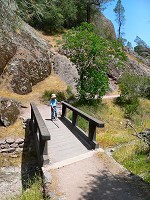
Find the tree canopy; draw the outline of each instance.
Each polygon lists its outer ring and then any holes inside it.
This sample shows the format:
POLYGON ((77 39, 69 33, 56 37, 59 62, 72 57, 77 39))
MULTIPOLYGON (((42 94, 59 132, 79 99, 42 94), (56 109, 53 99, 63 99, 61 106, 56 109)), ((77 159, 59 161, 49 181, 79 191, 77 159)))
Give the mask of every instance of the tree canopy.
POLYGON ((124 16, 125 10, 122 4, 121 0, 118 0, 116 5, 114 9, 115 15, 116 13, 116 21, 118 24, 118 40, 120 40, 120 42, 123 34, 123 32, 121 32, 122 26, 124 25, 125 21, 125 14, 124 16))
POLYGON ((119 61, 116 65, 121 63, 126 57, 122 51, 122 47, 115 41, 109 41, 101 37, 97 36, 94 32, 94 28, 92 24, 82 23, 82 26, 75 29, 74 28, 69 31, 68 32, 65 37, 65 43, 63 47, 68 53, 66 54, 70 57, 71 61, 75 63, 80 77, 77 81, 77 88, 80 95, 80 99, 85 101, 87 100, 94 99, 96 95, 97 97, 101 97, 105 94, 108 89, 108 77, 107 75, 108 71, 107 66, 112 57, 119 58, 118 61, 119 61))
POLYGON ((33 26, 37 28, 41 28, 41 29, 46 31, 47 32, 54 32, 61 31, 63 27, 64 28, 70 28, 74 26, 78 25, 82 22, 88 21, 90 22, 91 15, 96 12, 99 12, 99 10, 104 4, 109 2, 113 0, 81 0, 83 1, 77 0, 27 0, 29 1, 23 0, 15 0, 19 8, 19 13, 22 18, 28 23, 33 26), (98 5, 99 9, 96 9, 98 5))

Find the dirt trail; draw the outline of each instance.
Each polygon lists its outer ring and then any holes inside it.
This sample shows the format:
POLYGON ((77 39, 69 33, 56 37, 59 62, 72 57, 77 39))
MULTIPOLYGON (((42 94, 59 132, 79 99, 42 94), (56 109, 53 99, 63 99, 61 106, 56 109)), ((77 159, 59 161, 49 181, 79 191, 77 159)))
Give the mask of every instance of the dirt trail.
MULTIPOLYGON (((102 157, 95 155, 87 159, 56 169, 53 173, 55 173, 55 178, 57 181, 57 193, 60 194, 63 200, 150 200, 150 187, 142 181, 136 176, 131 175, 128 171, 118 164, 105 154, 102 157)), ((55 185, 56 188, 56 182, 55 185)))

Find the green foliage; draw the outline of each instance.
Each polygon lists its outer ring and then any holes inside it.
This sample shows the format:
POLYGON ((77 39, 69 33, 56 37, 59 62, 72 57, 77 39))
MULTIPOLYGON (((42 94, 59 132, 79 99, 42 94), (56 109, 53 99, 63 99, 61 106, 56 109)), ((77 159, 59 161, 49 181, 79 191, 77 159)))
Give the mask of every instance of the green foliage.
POLYGON ((145 182, 150 183, 150 160, 148 156, 148 152, 149 152, 147 148, 143 148, 143 143, 141 147, 141 143, 136 143, 131 151, 130 147, 131 145, 129 144, 125 146, 123 146, 116 151, 115 152, 113 155, 114 158, 120 163, 133 173, 139 175, 145 182), (122 155, 124 156, 121 156, 122 155))
POLYGON ((149 98, 150 96, 150 78, 143 77, 136 75, 125 73, 124 73, 121 78, 119 82, 119 87, 121 92, 121 96, 118 98, 116 102, 123 107, 124 107, 125 111, 125 116, 130 118, 137 110, 140 105, 139 104, 139 97, 144 97, 149 98))
POLYGON ((80 100, 86 101, 92 99, 94 99, 96 95, 100 98, 105 94, 108 89, 108 79, 107 75, 108 71, 107 66, 112 57, 119 58, 116 66, 124 64, 122 62, 126 57, 122 50, 121 46, 115 41, 109 41, 101 37, 97 36, 94 32, 94 28, 93 24, 82 23, 82 25, 76 29, 72 29, 66 34, 64 39, 65 43, 62 47, 67 50, 68 54, 66 54, 70 57, 71 61, 75 63, 80 77, 77 82, 78 83, 77 88, 80 95, 80 100))
POLYGON ((133 49, 131 42, 128 41, 126 46, 130 48, 132 51, 133 49))
POLYGON ((72 90, 72 87, 71 86, 67 86, 66 94, 67 98, 67 100, 71 100, 75 98, 75 96, 72 90))
POLYGON ((14 200, 36 200, 34 199, 38 200, 42 200, 43 199, 42 190, 42 179, 40 177, 36 176, 33 181, 29 181, 28 185, 29 187, 29 189, 28 190, 24 190, 22 193, 22 195, 18 197, 19 196, 17 196, 11 199, 14 200))
POLYGON ((43 95, 42 97, 44 101, 49 101, 51 99, 51 95, 54 94, 56 94, 56 98, 58 101, 62 101, 66 100, 66 96, 64 92, 58 91, 53 91, 55 90, 51 91, 48 91, 46 90, 43 95))
POLYGON ((136 36, 135 40, 133 41, 137 44, 136 45, 134 48, 135 53, 136 52, 141 56, 148 59, 150 58, 150 47, 146 44, 147 43, 140 38, 141 37, 136 36))
POLYGON ((45 90, 43 95, 42 98, 44 101, 49 101, 51 99, 51 95, 54 94, 56 94, 56 97, 58 101, 64 101, 74 99, 74 95, 72 91, 72 88, 69 86, 68 86, 66 91, 65 92, 61 91, 57 91, 55 90, 49 91, 45 90))
POLYGON ((60 32, 64 28, 70 28, 79 24, 87 20, 87 5, 90 5, 90 13, 88 14, 92 15, 96 12, 100 12, 99 11, 105 3, 112 1, 113 0, 100 0, 96 1, 82 0, 83 1, 77 0, 53 0, 49 1, 45 0, 27 0, 29 1, 23 0, 15 0, 19 8, 18 10, 19 14, 26 22, 35 27, 51 33, 56 32, 60 32), (100 6, 98 7, 100 8, 96 10, 96 6, 100 6))

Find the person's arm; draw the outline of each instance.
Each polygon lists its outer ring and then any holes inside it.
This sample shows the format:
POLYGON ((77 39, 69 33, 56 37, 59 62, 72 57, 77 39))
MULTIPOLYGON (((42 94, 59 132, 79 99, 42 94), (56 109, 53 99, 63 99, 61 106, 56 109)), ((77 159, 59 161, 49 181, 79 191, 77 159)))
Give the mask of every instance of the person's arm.
POLYGON ((52 100, 50 100, 50 105, 53 110, 54 108, 53 107, 52 100))

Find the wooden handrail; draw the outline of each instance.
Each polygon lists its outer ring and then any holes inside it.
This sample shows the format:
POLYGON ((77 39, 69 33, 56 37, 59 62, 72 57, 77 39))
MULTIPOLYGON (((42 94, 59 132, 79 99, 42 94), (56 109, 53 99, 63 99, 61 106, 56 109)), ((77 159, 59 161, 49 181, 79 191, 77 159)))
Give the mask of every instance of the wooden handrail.
POLYGON ((42 164, 47 164, 49 162, 48 155, 47 141, 51 139, 51 137, 49 132, 45 124, 43 119, 42 118, 40 113, 35 104, 35 103, 32 102, 30 103, 31 107, 31 131, 33 135, 34 133, 34 138, 36 150, 38 160, 41 167, 44 165, 42 164))
POLYGON ((83 135, 82 133, 84 132, 79 131, 82 138, 83 137, 86 141, 87 142, 92 146, 93 150, 94 149, 99 147, 98 143, 96 141, 96 127, 100 128, 104 127, 104 123, 93 117, 87 114, 71 105, 63 101, 62 102, 62 118, 66 118, 66 108, 70 109, 73 112, 72 117, 72 122, 71 122, 73 127, 78 128, 77 125, 77 120, 78 116, 80 116, 89 122, 89 128, 88 137, 85 136, 85 134, 83 135))

